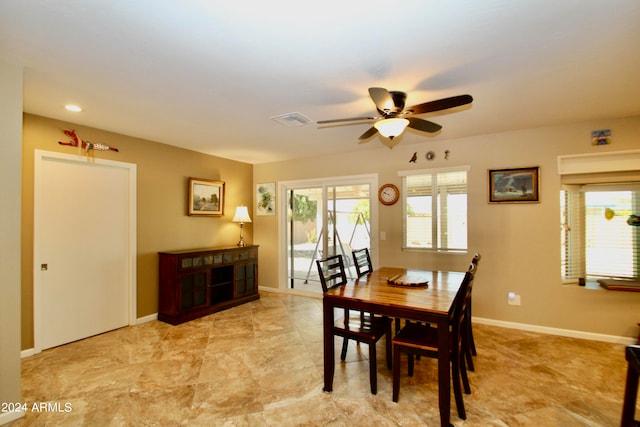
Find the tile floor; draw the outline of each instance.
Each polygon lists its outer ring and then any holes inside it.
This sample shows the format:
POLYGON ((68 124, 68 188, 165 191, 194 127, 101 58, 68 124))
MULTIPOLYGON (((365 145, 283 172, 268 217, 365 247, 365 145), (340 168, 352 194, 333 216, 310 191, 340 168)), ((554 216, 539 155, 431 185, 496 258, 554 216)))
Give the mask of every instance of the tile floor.
MULTIPOLYGON (((23 401, 29 409, 25 417, 12 423, 11 427, 34 426, 433 426, 439 425, 435 361, 424 358, 417 362, 415 377, 408 378, 403 366, 399 403, 391 401, 391 372, 386 369, 382 347, 378 352, 378 395, 369 393, 367 349, 351 345, 346 363, 338 361, 332 393, 323 393, 322 311, 320 299, 263 292, 259 300, 178 326, 155 321, 124 328, 43 352, 22 360, 23 401), (49 411, 32 411, 32 405, 41 402, 52 404, 49 411)), ((626 368, 623 345, 560 337, 482 325, 474 325, 478 354, 475 360, 476 371, 469 374, 473 393, 465 396, 467 420, 458 419, 452 398, 452 423, 457 426, 618 426, 620 420, 626 368)))

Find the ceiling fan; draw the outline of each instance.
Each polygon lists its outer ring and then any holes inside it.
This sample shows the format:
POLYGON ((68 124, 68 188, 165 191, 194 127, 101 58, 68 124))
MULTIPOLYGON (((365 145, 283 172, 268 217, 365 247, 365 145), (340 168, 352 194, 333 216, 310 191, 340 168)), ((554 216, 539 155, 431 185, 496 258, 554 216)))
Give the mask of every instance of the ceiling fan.
POLYGON ((318 124, 326 124, 352 121, 377 120, 371 128, 361 135, 358 139, 363 142, 378 133, 391 140, 400 135, 408 127, 421 131, 431 133, 438 131, 443 127, 436 123, 413 116, 453 108, 471 103, 474 99, 469 95, 460 95, 428 102, 405 108, 406 93, 398 91, 389 91, 385 88, 373 87, 368 89, 371 98, 376 106, 379 116, 354 117, 350 118, 317 121, 318 124))

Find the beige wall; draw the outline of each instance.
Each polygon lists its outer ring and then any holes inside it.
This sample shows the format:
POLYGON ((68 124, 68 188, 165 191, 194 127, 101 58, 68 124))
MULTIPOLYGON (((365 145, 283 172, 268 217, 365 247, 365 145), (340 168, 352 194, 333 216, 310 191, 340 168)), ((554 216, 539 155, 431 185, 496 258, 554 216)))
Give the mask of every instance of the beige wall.
MULTIPOLYGON (((0 62, 0 242, 0 403, 20 402, 21 391, 20 372, 20 303, 20 210, 15 208, 20 204, 21 147, 22 121, 22 68, 0 62)), ((20 414, 5 412, 0 412, 0 425, 17 418, 20 414)))
MULTIPOLYGON (((81 138, 120 148, 120 153, 98 152, 97 157, 137 164, 138 198, 138 268, 137 316, 142 317, 157 312, 157 252, 163 250, 233 244, 238 241, 238 227, 231 220, 235 206, 242 204, 249 206, 254 222, 245 226, 246 240, 260 245, 260 286, 274 288, 285 286, 286 278, 278 276, 278 216, 255 216, 253 206, 254 183, 377 173, 380 184, 388 182, 400 185, 399 170, 465 165, 471 165, 469 180, 469 250, 482 252, 483 257, 474 294, 474 315, 481 318, 627 337, 636 336, 640 309, 640 293, 613 292, 560 285, 559 276, 559 177, 556 170, 557 155, 640 149, 640 117, 517 131, 446 141, 431 141, 427 136, 422 143, 411 145, 401 143, 390 151, 373 139, 366 148, 353 141, 344 141, 354 147, 353 153, 267 164, 251 165, 206 155, 158 143, 25 114, 23 134, 22 261, 22 349, 33 347, 33 234, 33 149, 74 153, 74 149, 58 145, 57 141, 66 140, 63 129, 75 129, 81 138), (541 203, 522 205, 488 205, 487 200, 487 169, 532 166, 541 166, 541 203), (211 218, 194 218, 185 215, 187 180, 189 176, 226 181, 225 216, 211 218), (613 143, 605 148, 590 145, 590 131, 604 128, 612 129, 613 143), (509 290, 522 296, 522 306, 508 306, 506 301, 509 290), (431 150, 437 154, 434 161, 424 161, 424 154, 431 150), (417 164, 407 163, 415 150, 419 155, 417 164), (444 160, 444 150, 450 150, 449 160, 444 160), (331 172, 327 174, 325 165, 331 165, 331 172)), ((387 241, 379 241, 379 264, 463 270, 471 257, 401 251, 401 207, 399 203, 391 207, 379 206, 379 231, 386 231, 387 241)))
MULTIPOLYGON (((62 131, 73 128, 82 139, 119 148, 119 152, 96 152, 95 157, 137 164, 137 318, 157 313, 158 301, 158 251, 229 245, 235 245, 239 238, 239 226, 231 222, 236 206, 244 203, 253 213, 252 165, 199 153, 163 144, 36 116, 25 114, 23 134, 22 261, 22 349, 33 348, 33 166, 35 149, 72 153, 77 153, 75 148, 61 146, 56 142, 70 140, 62 131), (186 215, 187 182, 190 177, 225 181, 225 196, 224 217, 191 217, 186 215)), ((245 239, 252 243, 252 224, 245 224, 245 239)))
MULTIPOLYGON (((638 336, 636 323, 640 321, 640 293, 593 290, 560 283, 560 225, 559 202, 560 178, 557 172, 557 155, 640 149, 640 116, 628 119, 600 120, 572 125, 522 130, 446 141, 433 141, 425 136, 420 144, 409 145, 402 142, 391 150, 383 146, 375 138, 365 146, 357 145, 358 128, 354 127, 354 139, 343 143, 353 145, 353 153, 258 165, 254 166, 254 183, 373 173, 379 173, 379 183, 402 184, 396 172, 404 170, 470 165, 468 210, 469 254, 465 256, 401 251, 402 220, 401 204, 379 207, 379 231, 385 231, 387 239, 379 242, 379 264, 418 268, 465 269, 473 252, 479 251, 483 256, 474 290, 474 316, 494 320, 625 337, 638 336), (541 166, 541 202, 537 204, 487 204, 487 169, 541 166), (590 134, 593 129, 612 129, 612 145, 596 147, 591 145, 590 134), (511 306, 506 303, 509 290, 521 294, 522 306, 511 306), (428 162, 424 156, 428 150, 436 153, 436 159, 428 162), (416 150, 419 159, 415 164, 407 162, 416 150), (450 150, 449 160, 444 159, 444 150, 450 150)), ((282 261, 277 254, 277 217, 260 217, 254 219, 255 242, 260 244, 262 261, 268 257, 268 265, 275 266, 282 261)), ((286 277, 278 277, 277 268, 262 268, 261 285, 274 287, 285 286, 286 277)))

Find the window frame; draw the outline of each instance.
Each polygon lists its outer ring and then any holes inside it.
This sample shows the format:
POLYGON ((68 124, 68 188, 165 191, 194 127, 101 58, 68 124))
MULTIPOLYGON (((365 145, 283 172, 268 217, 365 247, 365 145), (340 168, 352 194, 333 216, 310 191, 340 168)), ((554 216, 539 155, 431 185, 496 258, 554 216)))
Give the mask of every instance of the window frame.
POLYGON ((470 165, 457 166, 442 168, 435 168, 399 171, 398 174, 402 179, 401 197, 402 201, 402 219, 403 223, 402 250, 441 253, 468 253, 468 226, 465 226, 466 242, 466 247, 462 248, 457 248, 439 247, 438 242, 442 240, 442 234, 438 227, 441 209, 437 209, 438 205, 438 198, 437 196, 441 194, 437 185, 432 187, 434 190, 431 195, 432 207, 432 247, 426 247, 408 246, 408 242, 407 206, 408 188, 407 177, 421 175, 435 175, 464 172, 466 173, 465 182, 465 192, 467 209, 465 219, 465 224, 468 225, 469 187, 469 171, 472 169, 470 165))
MULTIPOLYGON (((598 177, 593 177, 588 184, 576 185, 562 184, 560 193, 561 203, 561 217, 564 221, 561 225, 561 279, 564 284, 575 283, 581 280, 592 280, 602 278, 617 278, 628 279, 637 277, 640 273, 640 258, 639 249, 632 245, 633 251, 631 261, 632 277, 625 274, 616 274, 602 270, 598 273, 594 273, 593 269, 598 268, 598 263, 588 264, 590 258, 587 252, 592 246, 588 243, 591 239, 588 234, 589 220, 592 216, 587 208, 586 193, 632 191, 631 202, 631 212, 640 207, 640 181, 622 182, 615 182, 599 181, 598 177)), ((631 228, 633 242, 638 242, 637 231, 631 228)))
MULTIPOLYGON (((635 149, 600 153, 592 153, 561 155, 557 157, 557 169, 560 176, 561 191, 558 196, 571 185, 580 186, 591 184, 600 184, 630 182, 640 182, 640 150, 635 149)), ((563 284, 576 282, 580 278, 564 279, 564 266, 561 255, 559 260, 560 265, 558 271, 563 284)), ((576 270, 581 276, 586 278, 586 266, 575 263, 576 270)), ((583 248, 568 248, 568 251, 575 250, 583 251, 583 248)), ((562 252, 564 242, 561 236, 560 248, 562 252)), ((561 221, 563 213, 561 201, 560 206, 561 221)), ((567 225, 560 223, 562 227, 567 225)))

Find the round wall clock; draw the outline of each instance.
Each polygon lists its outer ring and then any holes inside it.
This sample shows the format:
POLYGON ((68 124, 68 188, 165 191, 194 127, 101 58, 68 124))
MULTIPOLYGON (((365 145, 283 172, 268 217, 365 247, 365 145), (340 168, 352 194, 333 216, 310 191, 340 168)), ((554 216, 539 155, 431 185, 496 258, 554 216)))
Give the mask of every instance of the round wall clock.
POLYGON ((378 197, 380 202, 385 205, 393 205, 398 201, 400 193, 397 186, 393 184, 385 184, 380 187, 378 194, 378 197))

